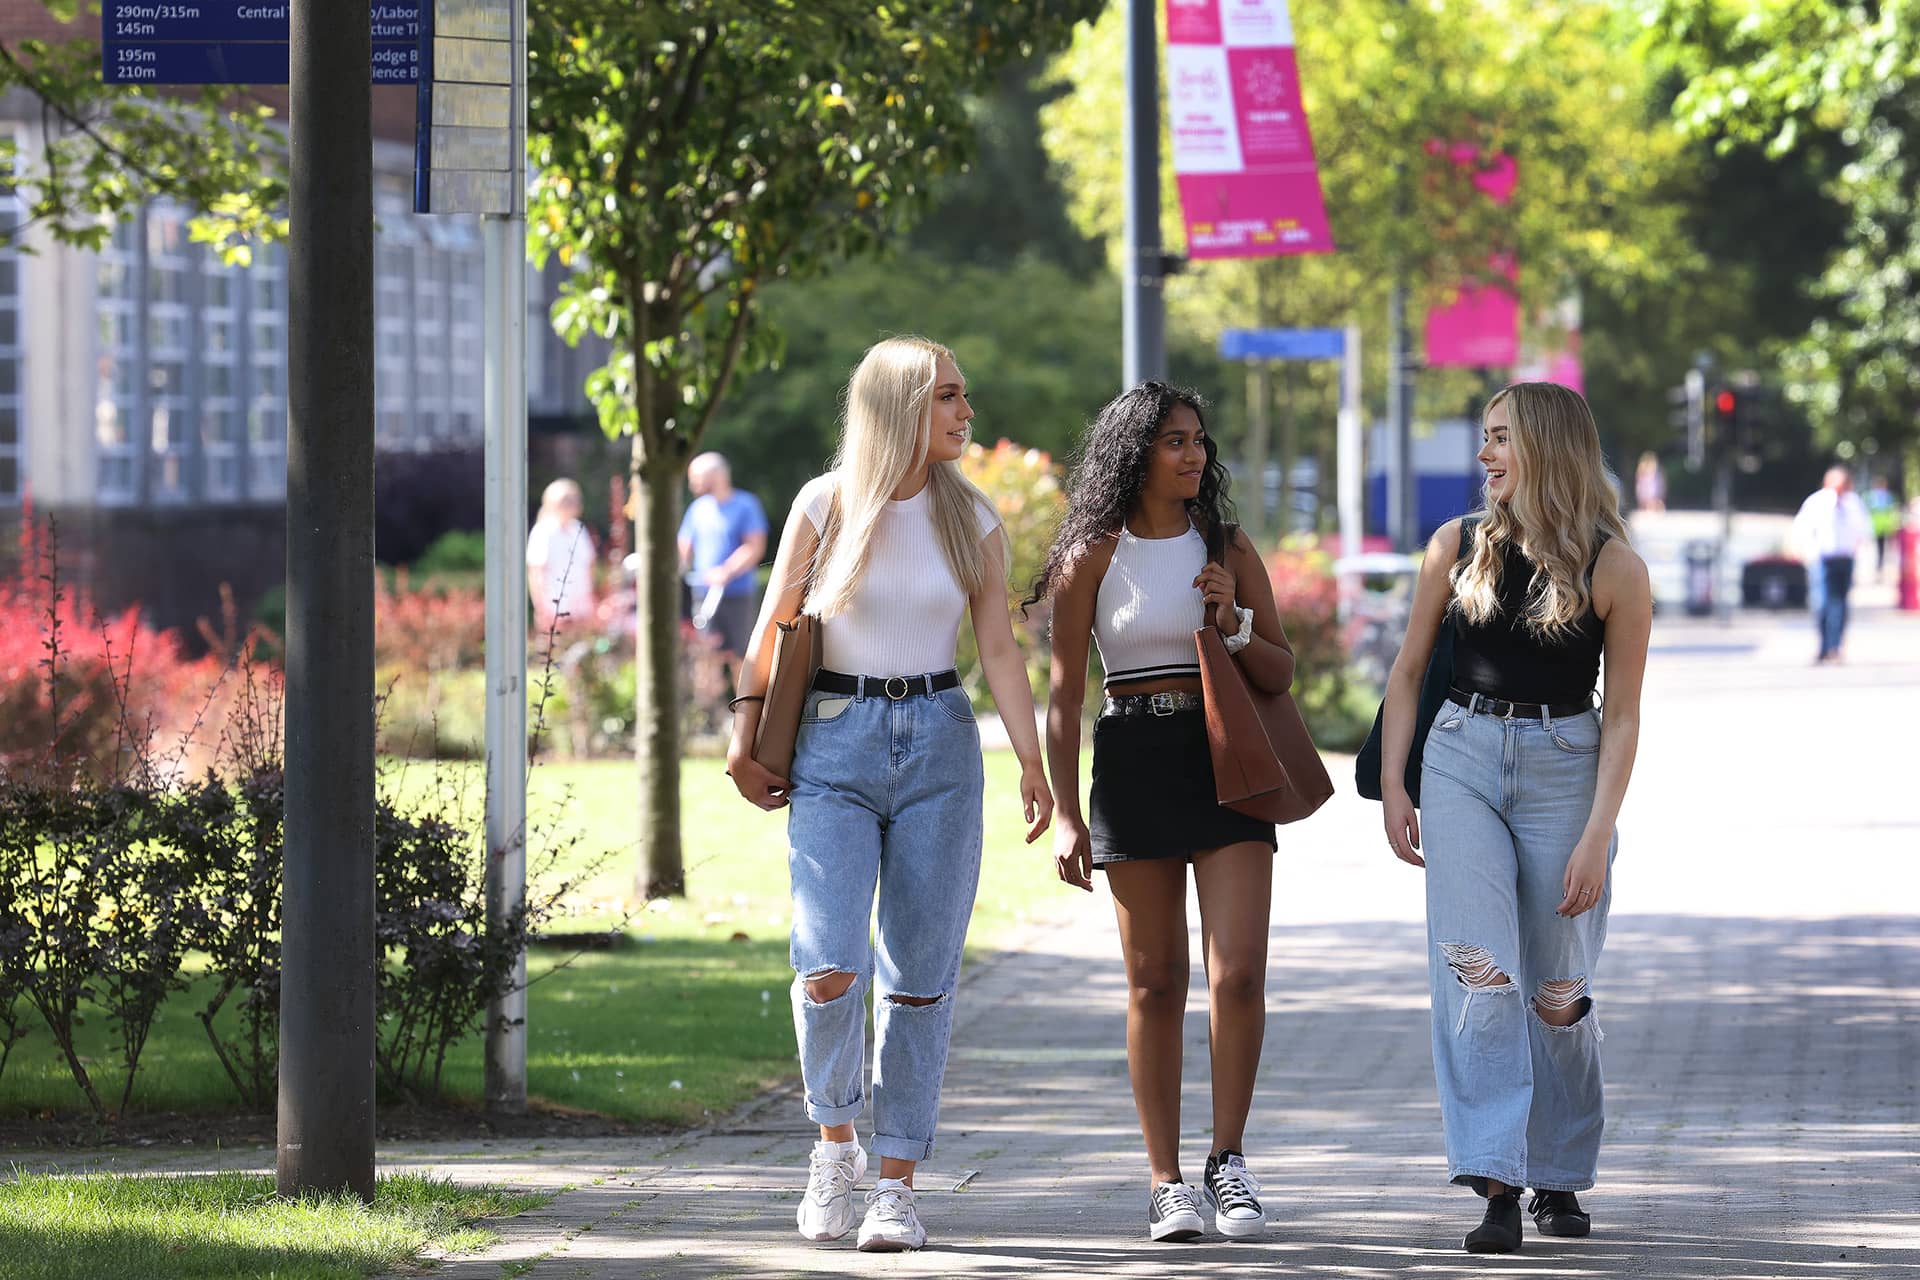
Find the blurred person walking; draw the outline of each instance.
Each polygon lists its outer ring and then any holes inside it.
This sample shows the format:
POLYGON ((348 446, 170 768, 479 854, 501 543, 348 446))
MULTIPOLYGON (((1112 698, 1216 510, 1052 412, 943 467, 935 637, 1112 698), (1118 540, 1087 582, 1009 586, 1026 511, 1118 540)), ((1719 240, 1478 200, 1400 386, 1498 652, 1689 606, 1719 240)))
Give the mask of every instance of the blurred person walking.
POLYGON ((1294 679, 1294 657, 1274 604, 1271 584, 1253 544, 1230 521, 1228 478, 1194 392, 1148 381, 1112 400, 1087 431, 1069 487, 1069 507, 1026 604, 1054 600, 1047 747, 1057 807, 1055 858, 1060 879, 1089 891, 1094 868, 1107 873, 1129 986, 1127 1033, 1129 1073, 1148 1163, 1147 1230, 1151 1240, 1182 1241, 1201 1235, 1203 1196, 1221 1235, 1259 1236, 1267 1225, 1259 1184, 1244 1159, 1244 1138, 1264 1036, 1266 968, 1275 826, 1219 805, 1194 632, 1211 623, 1252 684, 1284 692, 1294 679), (1207 978, 1213 1108, 1210 1150, 1199 1187, 1184 1182, 1179 1150, 1183 1030, 1188 984, 1187 865, 1197 888, 1207 978), (1090 641, 1098 646, 1106 690, 1094 731, 1089 821, 1079 803, 1080 746, 1090 641))
POLYGON ((1793 541, 1810 563, 1810 598, 1820 642, 1815 665, 1842 661, 1845 629, 1848 621, 1848 599, 1854 576, 1856 560, 1873 536, 1873 525, 1867 507, 1853 490, 1850 474, 1843 466, 1833 466, 1826 471, 1823 486, 1804 501, 1793 523, 1793 541))
POLYGON ((1637 465, 1635 475, 1635 497, 1638 510, 1654 513, 1665 512, 1666 481, 1658 456, 1652 451, 1642 453, 1637 465))
POLYGON ((728 461, 716 451, 696 455, 687 468, 689 489, 695 495, 683 517, 677 538, 682 572, 691 588, 691 617, 697 629, 714 634, 720 654, 735 664, 746 649, 754 623, 756 590, 755 571, 765 558, 769 528, 762 504, 754 494, 734 487, 728 461))
POLYGON ((528 590, 534 607, 536 629, 542 634, 583 629, 595 618, 594 547, 591 535, 581 520, 584 507, 581 487, 572 479, 562 478, 552 482, 544 489, 540 509, 529 531, 526 552, 528 590))
POLYGON ((1896 535, 1901 525, 1901 505, 1890 489, 1886 476, 1875 476, 1863 500, 1868 514, 1876 549, 1876 571, 1883 580, 1889 567, 1888 540, 1896 535))
POLYGON ((1652 603, 1646 566, 1629 545, 1590 410, 1578 393, 1554 383, 1511 384, 1488 402, 1479 461, 1487 468, 1485 517, 1451 521, 1434 534, 1420 572, 1406 639, 1389 678, 1385 702, 1381 778, 1387 842, 1399 859, 1426 869, 1432 1044, 1450 1180, 1487 1198, 1484 1220, 1464 1238, 1469 1253, 1507 1253, 1521 1247, 1520 1188, 1534 1189, 1528 1210, 1544 1235, 1584 1236, 1591 1222, 1576 1193, 1594 1186, 1605 1116, 1598 1028, 1592 993, 1610 905, 1616 821, 1635 760, 1652 603), (1421 809, 1417 815, 1404 781, 1424 671, 1442 626, 1453 628, 1453 685, 1431 724, 1420 773, 1421 809), (1604 656, 1604 720, 1592 707, 1604 656))
POLYGON ((787 519, 767 597, 742 664, 727 770, 744 798, 766 810, 789 804, 792 1000, 809 1118, 820 1127, 796 1221, 803 1237, 836 1241, 854 1227, 853 1193, 868 1165, 853 1125, 866 1106, 866 989, 873 988, 872 1148, 882 1165, 857 1236, 860 1251, 916 1250, 927 1242, 913 1190, 914 1168, 932 1154, 962 951, 977 889, 983 841, 983 760, 972 706, 954 668, 960 618, 970 615, 985 676, 1021 766, 1020 797, 1031 843, 1046 829, 1052 814, 1024 660, 1016 645, 1006 602, 1009 546, 996 509, 959 468, 974 415, 952 352, 923 338, 897 336, 870 347, 851 378, 835 468, 802 488, 787 519), (754 758, 753 749, 770 675, 775 627, 804 612, 816 618, 822 663, 803 708, 789 779, 776 776, 754 758))

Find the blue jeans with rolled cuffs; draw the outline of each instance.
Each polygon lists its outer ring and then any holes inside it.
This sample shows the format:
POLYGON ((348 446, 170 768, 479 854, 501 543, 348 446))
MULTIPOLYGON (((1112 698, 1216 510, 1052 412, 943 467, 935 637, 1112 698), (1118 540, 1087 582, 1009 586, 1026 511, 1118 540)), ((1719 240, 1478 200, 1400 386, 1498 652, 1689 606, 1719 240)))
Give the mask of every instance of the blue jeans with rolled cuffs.
POLYGON ((865 1108, 865 997, 870 985, 876 997, 871 1150, 881 1156, 920 1162, 931 1155, 952 1027, 954 992, 978 881, 982 847, 983 766, 978 730, 965 692, 955 689, 893 700, 881 694, 858 697, 810 692, 795 745, 789 824, 790 862, 794 916, 790 961, 796 973, 792 997, 809 1117, 822 1126, 853 1122, 865 1108), (808 998, 805 980, 834 972, 857 975, 844 994, 822 1003, 808 998), (906 1005, 895 995, 933 1001, 906 1005), (878 888, 877 930, 870 932, 878 888))
MULTIPOLYGON (((1512 1186, 1577 1191, 1593 1186, 1604 1122, 1601 1042, 1590 986, 1606 934, 1612 875, 1593 908, 1571 919, 1558 915, 1568 860, 1588 821, 1596 785, 1601 719, 1591 710, 1564 719, 1503 719, 1479 709, 1445 702, 1433 721, 1423 758, 1421 829, 1426 868, 1433 1053, 1451 1181, 1472 1185, 1490 1177, 1512 1186), (1580 1007, 1584 1015, 1565 1028, 1542 1019, 1539 1008, 1557 1011, 1580 1007)), ((1608 846, 1609 867, 1617 848, 1617 833, 1608 846)))

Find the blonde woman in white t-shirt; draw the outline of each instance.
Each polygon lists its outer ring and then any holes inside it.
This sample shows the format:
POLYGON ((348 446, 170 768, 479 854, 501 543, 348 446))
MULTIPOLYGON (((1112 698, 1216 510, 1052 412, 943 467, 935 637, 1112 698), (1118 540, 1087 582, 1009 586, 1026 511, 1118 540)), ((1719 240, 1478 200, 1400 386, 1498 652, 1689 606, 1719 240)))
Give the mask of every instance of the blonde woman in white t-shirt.
POLYGON ((543 634, 555 628, 577 628, 592 623, 595 611, 593 573, 595 554, 592 538, 581 519, 584 507, 582 490, 574 480, 562 478, 551 482, 543 492, 540 510, 529 532, 526 554, 528 590, 534 607, 537 630, 543 634))
POLYGON ((800 491, 786 524, 767 597, 743 663, 727 769, 744 797, 768 811, 789 804, 793 1001, 809 1118, 820 1128, 796 1222, 809 1240, 839 1240, 853 1227, 853 1193, 868 1164, 853 1123, 865 1108, 865 995, 870 983, 876 993, 871 1145, 882 1166, 857 1238, 862 1251, 914 1250, 926 1242, 911 1187, 916 1164, 931 1154, 952 1025, 954 991, 981 858, 983 769, 973 710, 953 668, 961 614, 971 616, 986 679, 1021 765, 1021 800, 1031 843, 1047 828, 1052 812, 1024 664, 1013 637, 1005 590, 1009 551, 995 509, 959 469, 972 415, 963 378, 949 349, 922 338, 897 336, 872 346, 850 379, 836 466, 800 491), (769 634, 803 610, 820 620, 824 663, 805 706, 790 779, 775 777, 750 757, 772 659, 769 634), (877 896, 877 948, 869 934, 877 896))

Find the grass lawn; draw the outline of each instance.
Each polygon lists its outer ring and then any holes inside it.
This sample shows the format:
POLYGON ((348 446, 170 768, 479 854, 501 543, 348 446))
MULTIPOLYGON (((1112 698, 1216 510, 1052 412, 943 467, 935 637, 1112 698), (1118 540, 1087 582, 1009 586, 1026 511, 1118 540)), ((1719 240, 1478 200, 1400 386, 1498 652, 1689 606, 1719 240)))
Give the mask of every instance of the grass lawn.
MULTIPOLYGON (((688 897, 640 907, 619 947, 574 956, 571 947, 539 947, 530 955, 529 1089, 535 1099, 642 1123, 685 1125, 737 1103, 797 1070, 788 995, 785 812, 765 814, 738 798, 717 760, 687 760, 683 786, 688 897)), ((634 766, 627 762, 540 765, 534 770, 529 799, 532 858, 578 834, 556 870, 566 876, 608 851, 613 859, 581 883, 556 931, 603 929, 619 920, 638 862, 634 766)), ((992 946, 1028 919, 1088 908, 1084 895, 1059 883, 1053 874, 1050 837, 1027 847, 1018 809, 1017 763, 1009 751, 987 755, 986 855, 969 945, 992 946)), ((193 1011, 207 999, 198 984, 163 1008, 142 1060, 133 1106, 146 1111, 220 1110, 233 1106, 231 1090, 193 1011)), ((71 1112, 85 1105, 43 1027, 14 1049, 0 1083, 0 1114, 71 1112)), ((95 1013, 83 1030, 81 1050, 103 1093, 119 1096, 112 1029, 95 1013)), ((478 1098, 482 1077, 480 1041, 474 1037, 451 1054, 445 1077, 455 1097, 478 1098)), ((481 788, 477 766, 452 766, 449 776, 478 812, 481 788)), ((432 766, 414 762, 401 785, 424 793, 434 786, 432 766)))
POLYGON ((0 1267, 10 1280, 94 1280, 104 1276, 252 1280, 354 1280, 388 1271, 431 1245, 452 1252, 478 1251, 497 1237, 479 1223, 538 1207, 552 1196, 508 1194, 415 1177, 382 1178, 372 1207, 350 1198, 277 1201, 271 1177, 247 1175, 172 1177, 50 1177, 24 1175, 0 1186, 0 1267))

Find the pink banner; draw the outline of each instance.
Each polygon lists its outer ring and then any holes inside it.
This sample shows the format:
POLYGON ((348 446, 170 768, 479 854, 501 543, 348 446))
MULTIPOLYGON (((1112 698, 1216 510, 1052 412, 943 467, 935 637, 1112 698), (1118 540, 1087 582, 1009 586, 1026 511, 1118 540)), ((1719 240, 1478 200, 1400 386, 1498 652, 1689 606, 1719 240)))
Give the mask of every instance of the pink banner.
POLYGON ((1584 395, 1584 373, 1581 355, 1581 308, 1579 295, 1572 294, 1539 316, 1530 331, 1535 337, 1523 351, 1512 372, 1514 380, 1542 380, 1560 383, 1584 395))
MULTIPOLYGON (((1518 358, 1519 315, 1515 292, 1499 285, 1473 282, 1460 285, 1448 303, 1428 311, 1425 340, 1427 367, 1511 367, 1518 358)), ((1472 185, 1498 205, 1508 204, 1517 183, 1517 167, 1511 155, 1498 154, 1482 167, 1479 148, 1471 143, 1456 143, 1444 149, 1455 166, 1473 166, 1472 185)), ((1496 275, 1510 281, 1517 279, 1518 262, 1511 254, 1492 254, 1488 263, 1496 275)), ((1438 140, 1428 143, 1428 152, 1437 155, 1443 149, 1438 140)))
POLYGON ((1191 259, 1270 256, 1333 251, 1311 138, 1302 100, 1286 0, 1167 0, 1167 73, 1174 162, 1191 259))

